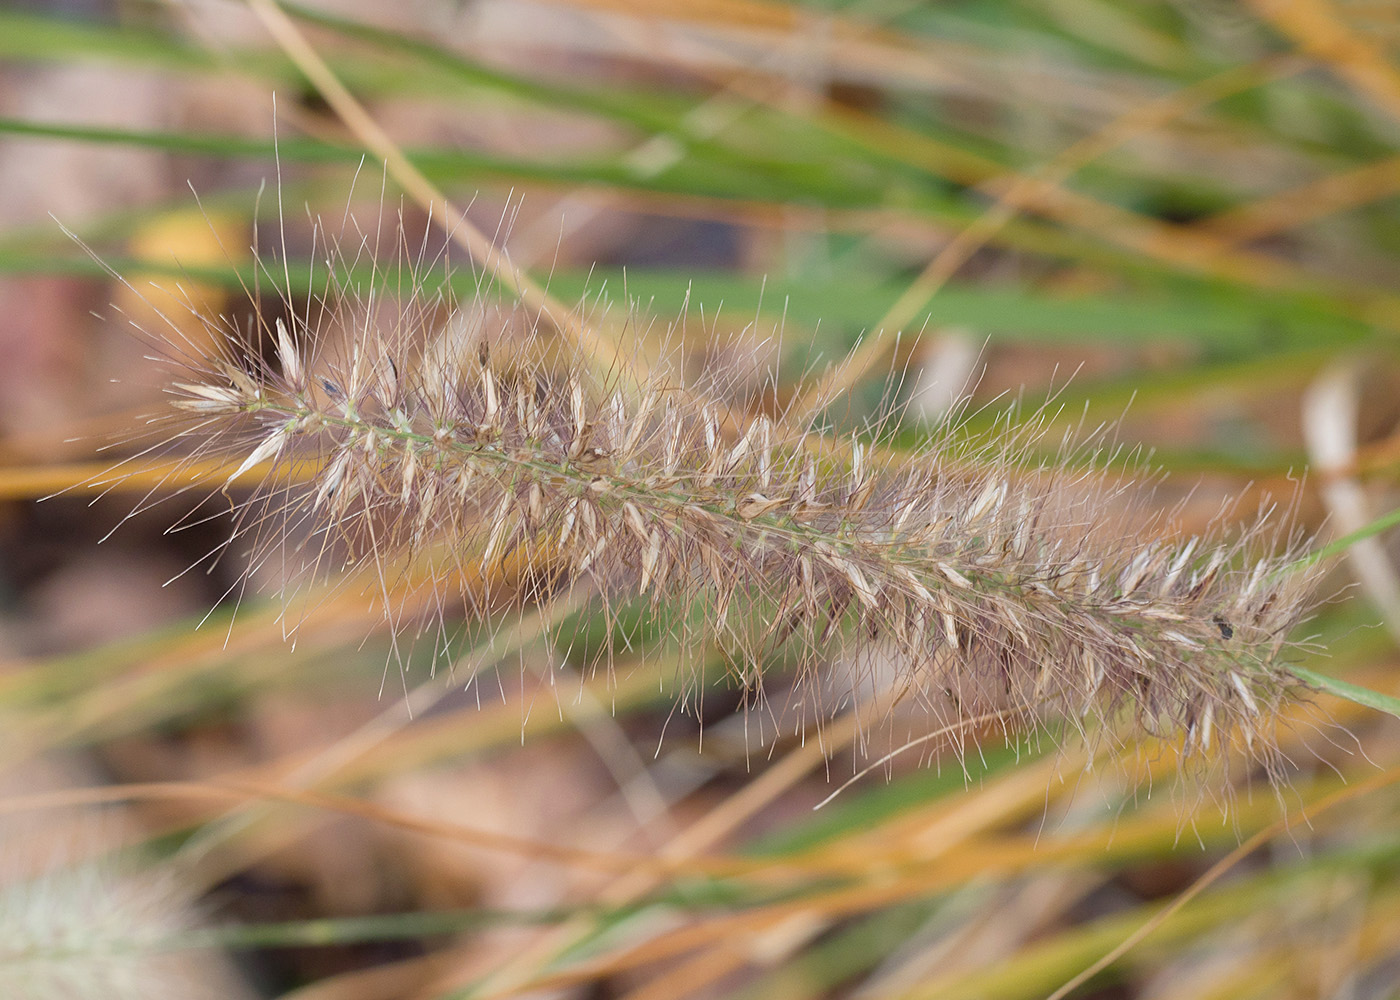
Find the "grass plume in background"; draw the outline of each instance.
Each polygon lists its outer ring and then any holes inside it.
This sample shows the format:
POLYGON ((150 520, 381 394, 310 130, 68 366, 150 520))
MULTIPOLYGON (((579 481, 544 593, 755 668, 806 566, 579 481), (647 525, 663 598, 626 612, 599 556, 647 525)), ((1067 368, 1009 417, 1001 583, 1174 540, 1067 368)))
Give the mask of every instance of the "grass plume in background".
POLYGON ((213 943, 205 937, 207 917, 180 870, 140 851, 113 846, 131 840, 135 825, 121 812, 73 814, 11 815, 0 816, 0 840, 6 848, 0 860, 0 995, 19 1000, 240 1000, 248 996, 213 943))

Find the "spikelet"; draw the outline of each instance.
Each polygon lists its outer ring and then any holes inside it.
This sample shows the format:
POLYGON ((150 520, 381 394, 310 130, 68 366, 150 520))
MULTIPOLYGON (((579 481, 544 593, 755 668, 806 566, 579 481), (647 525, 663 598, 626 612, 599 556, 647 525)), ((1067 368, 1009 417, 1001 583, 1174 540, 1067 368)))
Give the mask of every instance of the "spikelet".
POLYGON ((515 336, 481 299, 461 305, 411 295, 398 302, 339 289, 322 304, 331 320, 260 323, 271 351, 211 318, 216 352, 173 354, 172 408, 152 426, 192 460, 220 456, 235 464, 234 478, 271 463, 272 470, 240 505, 232 544, 246 544, 253 564, 298 562, 310 572, 362 573, 378 589, 395 628, 411 627, 392 584, 415 567, 440 608, 462 595, 469 619, 502 602, 523 604, 569 588, 587 588, 608 600, 641 599, 681 643, 721 649, 750 683, 772 661, 785 657, 807 677, 831 654, 833 637, 893 650, 904 688, 942 713, 971 718, 994 708, 1018 720, 1129 717, 1141 733, 1183 738, 1188 749, 1207 752, 1231 732, 1266 746, 1271 715, 1295 683, 1281 657, 1312 586, 1307 574, 1282 570, 1296 552, 1251 556, 1256 542, 1277 549, 1280 535, 1263 516, 1240 537, 1154 542, 1164 526, 1135 485, 1104 472, 1103 434, 1046 449, 1052 414, 1007 412, 990 431, 969 434, 952 419, 913 455, 883 451, 858 438, 834 439, 789 414, 734 417, 712 388, 684 384, 663 366, 640 384, 593 375, 586 359, 557 352, 539 337, 515 336))

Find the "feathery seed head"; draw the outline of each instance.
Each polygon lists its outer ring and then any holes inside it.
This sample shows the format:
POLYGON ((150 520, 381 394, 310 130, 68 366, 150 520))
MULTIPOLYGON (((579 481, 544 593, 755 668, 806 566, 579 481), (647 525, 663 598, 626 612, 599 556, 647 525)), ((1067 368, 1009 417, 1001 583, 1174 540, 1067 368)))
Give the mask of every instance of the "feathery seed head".
POLYGON ((0 860, 0 995, 15 1000, 183 1000, 245 995, 216 956, 198 942, 197 909, 170 869, 140 868, 104 857, 86 859, 67 857, 68 853, 87 852, 101 843, 96 836, 55 836, 51 830, 31 830, 11 816, 0 825, 0 842, 6 849, 0 860), (34 848, 45 853, 35 871, 34 848))
POLYGON ((1204 753, 1232 732, 1265 746, 1272 712, 1295 683, 1280 655, 1306 606, 1310 575, 1284 569, 1295 549, 1249 561, 1249 549, 1279 540, 1263 516, 1240 537, 1153 542, 1166 526, 1131 483, 1104 471, 1103 434, 1067 441, 1042 460, 1054 414, 1007 412, 991 431, 971 434, 953 418, 914 454, 899 454, 856 436, 841 443, 794 414, 738 416, 712 395, 661 371, 636 389, 608 384, 557 345, 527 335, 510 351, 490 350, 481 300, 450 309, 410 293, 393 311, 382 296, 335 295, 325 327, 275 321, 273 365, 241 337, 228 332, 218 357, 181 358, 168 441, 196 459, 220 454, 238 463, 230 482, 269 462, 274 466, 241 509, 234 538, 248 542, 255 566, 289 545, 309 569, 340 564, 377 582, 391 620, 405 627, 390 582, 409 563, 425 567, 439 608, 464 579, 487 579, 486 592, 462 590, 465 614, 478 616, 487 602, 525 601, 555 588, 590 588, 604 599, 643 598, 680 644, 719 649, 749 678, 771 661, 795 658, 804 677, 827 655, 833 634, 882 643, 903 663, 899 683, 933 710, 968 719, 994 709, 1017 721, 1129 715, 1144 733, 1184 736, 1188 748, 1204 753))

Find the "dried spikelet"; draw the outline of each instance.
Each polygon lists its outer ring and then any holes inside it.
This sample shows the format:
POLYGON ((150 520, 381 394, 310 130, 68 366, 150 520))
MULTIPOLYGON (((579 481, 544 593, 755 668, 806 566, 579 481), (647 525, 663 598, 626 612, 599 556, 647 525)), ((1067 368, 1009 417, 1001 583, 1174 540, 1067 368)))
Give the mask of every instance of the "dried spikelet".
MULTIPOLYGON (((1044 461, 1052 414, 1008 412, 989 432, 969 434, 953 419, 914 455, 882 452, 863 439, 833 440, 789 417, 737 419, 710 395, 662 373, 635 389, 599 382, 582 359, 561 358, 527 336, 504 361, 481 340, 453 344, 451 330, 487 330, 482 302, 434 309, 410 296, 385 318, 385 302, 335 289, 329 326, 275 325, 274 364, 229 329, 217 357, 179 356, 166 440, 195 458, 226 456, 244 473, 270 460, 277 466, 241 507, 234 540, 248 543, 255 566, 271 556, 362 571, 381 587, 412 560, 444 591, 477 566, 496 582, 492 601, 521 601, 540 592, 491 575, 509 554, 522 579, 590 589, 612 601, 646 594, 655 615, 681 645, 720 647, 746 678, 781 657, 809 677, 838 632, 892 649, 903 665, 899 681, 921 702, 956 719, 998 710, 1015 720, 1129 716, 1143 733, 1182 735, 1201 752, 1230 732, 1265 747, 1272 711, 1296 684, 1279 654, 1307 605, 1309 574, 1283 571, 1296 550, 1249 562, 1249 549, 1281 540, 1264 515, 1233 541, 1197 537, 1179 544, 1151 540, 1164 527, 1129 483, 1103 472, 1102 434, 1064 443, 1044 461), (288 554, 286 525, 299 526, 301 542, 288 554)), ((464 614, 480 614, 479 597, 468 597, 464 614)))

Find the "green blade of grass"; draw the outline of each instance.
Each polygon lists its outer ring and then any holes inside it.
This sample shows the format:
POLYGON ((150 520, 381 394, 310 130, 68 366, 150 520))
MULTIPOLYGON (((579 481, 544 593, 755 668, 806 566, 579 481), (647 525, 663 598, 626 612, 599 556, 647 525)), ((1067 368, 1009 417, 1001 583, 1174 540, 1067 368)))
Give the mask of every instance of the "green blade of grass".
POLYGON ((1290 671, 1299 679, 1323 691, 1352 702, 1400 718, 1400 698, 1388 695, 1304 668, 1295 666, 1290 671))
POLYGON ((1380 516, 1368 524, 1334 541, 1299 560, 1291 569, 1302 569, 1340 554, 1359 541, 1373 537, 1390 528, 1400 524, 1400 507, 1380 516))

